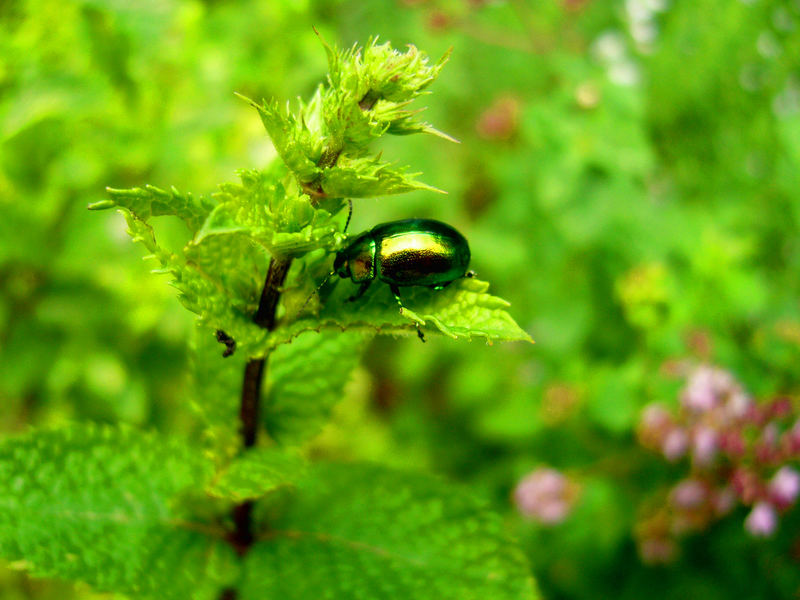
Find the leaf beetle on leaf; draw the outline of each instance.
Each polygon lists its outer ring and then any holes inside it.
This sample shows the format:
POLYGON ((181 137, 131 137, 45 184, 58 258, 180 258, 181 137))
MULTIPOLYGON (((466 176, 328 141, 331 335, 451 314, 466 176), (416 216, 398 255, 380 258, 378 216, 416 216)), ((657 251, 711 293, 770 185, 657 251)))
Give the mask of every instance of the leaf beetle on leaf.
MULTIPOLYGON (((452 227, 439 221, 430 219, 407 219, 380 224, 357 236, 345 247, 336 254, 333 273, 359 284, 359 290, 348 300, 353 301, 361 297, 375 280, 387 283, 401 308, 400 287, 421 286, 439 290, 460 278, 474 275, 468 268, 471 256, 468 244, 464 236, 452 227)), ((418 327, 418 335, 425 341, 418 327)))

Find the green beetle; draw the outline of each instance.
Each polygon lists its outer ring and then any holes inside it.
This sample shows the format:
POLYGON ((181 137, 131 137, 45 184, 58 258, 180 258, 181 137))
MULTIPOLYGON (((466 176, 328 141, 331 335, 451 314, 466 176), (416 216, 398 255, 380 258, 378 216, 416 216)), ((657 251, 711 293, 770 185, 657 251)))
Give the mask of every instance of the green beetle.
POLYGON ((370 230, 359 235, 336 255, 333 272, 362 286, 350 300, 360 298, 375 279, 388 283, 400 306, 399 287, 420 286, 441 289, 458 279, 473 274, 467 271, 470 260, 470 251, 466 239, 457 231, 445 223, 428 219, 407 219, 380 224, 370 230))

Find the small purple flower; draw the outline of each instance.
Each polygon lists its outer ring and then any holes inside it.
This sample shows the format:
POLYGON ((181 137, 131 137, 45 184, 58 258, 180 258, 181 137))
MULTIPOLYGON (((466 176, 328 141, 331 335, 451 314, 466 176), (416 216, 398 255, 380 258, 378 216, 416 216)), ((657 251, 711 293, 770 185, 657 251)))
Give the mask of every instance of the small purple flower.
POLYGON ((669 432, 664 439, 661 449, 665 457, 670 461, 674 462, 686 453, 689 442, 688 435, 684 429, 677 427, 669 432))
POLYGON ((787 508, 793 504, 797 498, 800 491, 800 473, 791 467, 787 466, 783 466, 775 473, 769 483, 768 488, 771 498, 780 508, 787 508))
POLYGON ((745 529, 752 535, 756 537, 769 537, 774 533, 777 527, 777 514, 774 507, 766 501, 761 501, 756 503, 744 523, 745 529))
POLYGON ((537 468, 519 482, 514 492, 514 499, 518 509, 523 516, 547 525, 553 525, 562 522, 570 512, 574 501, 574 488, 563 474, 551 468, 537 468))

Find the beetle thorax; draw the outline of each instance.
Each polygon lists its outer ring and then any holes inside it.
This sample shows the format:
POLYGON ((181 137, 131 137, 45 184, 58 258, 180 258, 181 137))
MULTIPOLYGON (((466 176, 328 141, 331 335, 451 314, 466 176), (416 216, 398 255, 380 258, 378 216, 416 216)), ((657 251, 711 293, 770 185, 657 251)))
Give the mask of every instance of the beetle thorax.
POLYGON ((350 258, 349 263, 350 273, 351 277, 354 282, 363 282, 374 278, 374 246, 350 258))

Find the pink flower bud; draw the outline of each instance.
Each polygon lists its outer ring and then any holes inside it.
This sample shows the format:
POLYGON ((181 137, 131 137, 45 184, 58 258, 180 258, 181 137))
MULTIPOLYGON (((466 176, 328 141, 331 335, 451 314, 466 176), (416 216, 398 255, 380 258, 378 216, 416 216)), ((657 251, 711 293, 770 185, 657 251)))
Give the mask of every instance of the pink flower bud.
POLYGON ((689 440, 686 431, 680 428, 676 427, 669 432, 664 439, 661 449, 665 457, 670 461, 675 461, 685 454, 688 447, 689 440))
POLYGON ((796 457, 800 454, 800 418, 790 430, 784 433, 784 439, 783 444, 789 456, 796 457))
POLYGON ((746 413, 750 406, 751 401, 731 374, 725 370, 708 366, 700 366, 691 373, 681 396, 682 405, 694 413, 708 413, 720 407, 726 420, 739 419, 746 413))
POLYGON ((699 480, 688 479, 681 482, 673 488, 671 495, 671 499, 674 506, 679 509, 686 510, 690 510, 698 508, 704 503, 707 498, 707 491, 705 485, 699 480))
POLYGON ((677 547, 674 541, 668 538, 648 538, 640 541, 639 546, 639 552, 643 562, 647 564, 665 564, 671 562, 675 557, 677 553, 677 547))
POLYGON ((712 504, 714 511, 717 516, 723 516, 729 513, 734 507, 736 503, 736 497, 734 491, 729 487, 724 487, 715 493, 712 499, 712 504))
POLYGON ((707 466, 712 463, 717 453, 718 447, 718 436, 715 430, 706 426, 700 426, 695 429, 692 437, 693 457, 696 464, 703 466, 707 466))
POLYGON ((740 431, 728 431, 721 434, 719 440, 719 444, 720 448, 724 453, 733 458, 738 458, 744 455, 746 450, 745 441, 740 431))
POLYGON ((769 413, 774 418, 782 418, 790 415, 792 411, 792 403, 790 399, 785 397, 774 399, 774 401, 769 405, 769 413))
POLYGON ((518 484, 514 492, 514 500, 518 509, 523 516, 547 525, 552 525, 562 522, 570 512, 576 496, 575 489, 563 474, 553 469, 547 468, 538 468, 522 479, 518 484))
POLYGON ((643 446, 653 449, 660 450, 664 441, 665 437, 673 427, 673 421, 672 417, 665 407, 659 404, 650 404, 643 409, 637 430, 638 437, 643 446))
POLYGON ((662 404, 654 403, 645 407, 642 412, 640 420, 640 427, 647 430, 657 430, 669 427, 672 423, 672 417, 666 408, 662 404))
POLYGON ((795 502, 800 491, 800 474, 794 469, 788 466, 783 466, 775 473, 769 483, 768 488, 770 497, 777 506, 781 508, 787 508, 795 502))
POLYGON ((724 415, 728 420, 737 421, 744 419, 753 414, 754 404, 751 398, 741 389, 737 388, 729 395, 724 407, 724 415))
POLYGON ((762 433, 761 438, 761 442, 773 448, 777 446, 779 431, 777 424, 773 422, 771 422, 764 427, 762 433))
POLYGON ((779 453, 779 431, 776 423, 770 422, 763 428, 762 433, 755 447, 756 456, 760 463, 774 463, 778 457, 779 453))
POLYGON ((520 101, 512 96, 500 96, 481 115, 476 125, 477 132, 482 137, 489 140, 508 140, 514 136, 519 126, 519 116, 521 109, 520 101))
POLYGON ((711 410, 717 404, 717 396, 715 386, 715 370, 706 366, 701 366, 693 371, 690 376, 681 398, 682 404, 691 411, 698 412, 706 412, 711 410))
POLYGON ((743 503, 748 504, 753 502, 759 497, 762 490, 761 482, 756 474, 744 468, 737 468, 733 473, 731 477, 731 484, 735 492, 741 499, 743 503))
POLYGON ((777 527, 777 513, 772 505, 765 501, 761 501, 756 503, 744 523, 745 529, 752 535, 758 537, 769 537, 774 533, 777 527))

